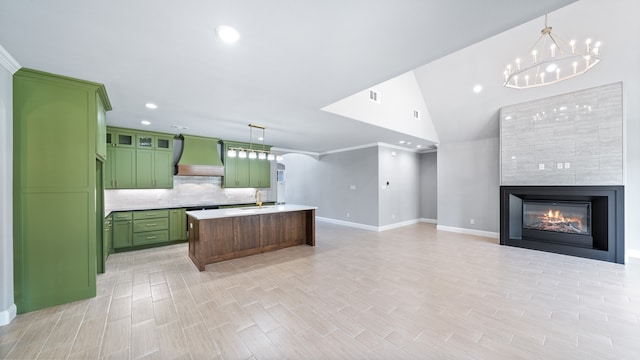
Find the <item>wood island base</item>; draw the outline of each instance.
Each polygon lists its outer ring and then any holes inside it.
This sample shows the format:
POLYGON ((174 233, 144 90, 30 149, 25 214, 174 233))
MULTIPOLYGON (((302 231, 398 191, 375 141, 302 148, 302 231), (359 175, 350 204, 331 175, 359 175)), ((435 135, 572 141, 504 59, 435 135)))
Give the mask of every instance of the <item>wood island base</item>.
MULTIPOLYGON (((303 210, 261 213, 257 214, 206 218, 194 214, 199 212, 188 213, 189 251, 189 257, 200 271, 204 271, 207 264, 238 258, 304 244, 315 246, 315 208, 303 210)), ((215 210, 205 210, 210 212, 215 210)))

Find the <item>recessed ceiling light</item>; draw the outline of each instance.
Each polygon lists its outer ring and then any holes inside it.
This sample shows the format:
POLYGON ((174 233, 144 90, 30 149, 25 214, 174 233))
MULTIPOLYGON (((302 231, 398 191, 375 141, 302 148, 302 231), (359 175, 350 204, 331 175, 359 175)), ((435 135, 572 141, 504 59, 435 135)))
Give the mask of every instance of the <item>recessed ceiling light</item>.
POLYGON ((404 140, 400 140, 399 143, 400 144, 405 144, 405 141, 404 140))
POLYGON ((240 35, 238 31, 232 27, 226 25, 222 25, 216 28, 216 30, 217 35, 225 42, 228 43, 234 43, 238 41, 240 37, 240 35))
POLYGON ((151 123, 151 122, 146 120, 142 120, 141 123, 141 124, 146 125, 150 125, 151 123))
POLYGON ((157 109, 157 105, 153 103, 146 103, 145 106, 150 109, 157 109))
POLYGON ((473 88, 474 93, 479 93, 482 91, 483 87, 480 85, 475 85, 473 88))
POLYGON ((416 145, 416 148, 422 148, 422 145, 416 145))
POLYGON ((411 142, 408 142, 405 144, 410 145, 411 145, 411 142))
POLYGON ((174 125, 171 125, 172 128, 176 129, 185 130, 190 128, 186 126, 173 124, 174 125))
POLYGON ((265 139, 262 137, 258 137, 259 142, 260 141, 263 141, 265 139))

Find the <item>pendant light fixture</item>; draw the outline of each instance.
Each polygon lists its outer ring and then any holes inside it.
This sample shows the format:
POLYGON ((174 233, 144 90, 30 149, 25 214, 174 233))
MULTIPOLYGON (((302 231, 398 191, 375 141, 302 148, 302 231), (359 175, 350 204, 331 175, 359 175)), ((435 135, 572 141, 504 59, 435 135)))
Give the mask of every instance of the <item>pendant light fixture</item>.
POLYGON ((250 132, 249 147, 248 149, 241 147, 229 147, 227 152, 227 156, 231 158, 237 157, 240 158, 245 158, 263 160, 274 161, 272 160, 282 161, 282 156, 276 155, 270 151, 266 150, 264 142, 265 134, 266 127, 261 125, 253 124, 249 124, 250 132), (262 136, 258 139, 262 139, 262 144, 260 149, 254 149, 253 138, 253 129, 262 129, 262 136))
POLYGON ((552 32, 552 27, 547 24, 547 15, 545 15, 545 26, 541 31, 541 35, 525 55, 515 59, 514 63, 508 64, 504 72, 504 87, 523 89, 549 85, 575 77, 585 73, 600 62, 601 43, 587 39, 581 44, 573 40, 566 42, 552 32))

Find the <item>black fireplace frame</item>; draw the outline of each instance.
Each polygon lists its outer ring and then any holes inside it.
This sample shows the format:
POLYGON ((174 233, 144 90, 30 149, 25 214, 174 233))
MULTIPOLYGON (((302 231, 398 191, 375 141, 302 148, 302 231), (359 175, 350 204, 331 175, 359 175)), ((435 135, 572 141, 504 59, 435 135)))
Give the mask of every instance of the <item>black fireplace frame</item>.
POLYGON ((624 186, 500 186, 500 244, 581 257, 624 264, 624 186), (512 226, 518 219, 510 219, 518 205, 518 200, 573 201, 588 201, 598 205, 593 208, 593 215, 601 218, 604 222, 598 229, 593 228, 593 243, 589 246, 578 246, 570 244, 550 242, 539 239, 528 238, 512 226))

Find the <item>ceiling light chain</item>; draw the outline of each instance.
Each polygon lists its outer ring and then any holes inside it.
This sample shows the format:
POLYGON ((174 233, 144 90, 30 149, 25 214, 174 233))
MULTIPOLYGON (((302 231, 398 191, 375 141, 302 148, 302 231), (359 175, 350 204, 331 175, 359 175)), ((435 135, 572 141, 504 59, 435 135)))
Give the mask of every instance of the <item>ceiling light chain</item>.
POLYGON ((266 127, 261 125, 253 124, 249 124, 250 131, 250 135, 249 148, 239 147, 229 147, 227 152, 227 156, 231 158, 237 157, 242 158, 265 160, 274 161, 272 160, 282 161, 283 157, 265 149, 265 143, 264 143, 266 127), (252 132, 254 128, 261 129, 262 131, 262 149, 253 149, 253 137, 252 132))
POLYGON ((517 89, 522 89, 549 85, 575 77, 586 72, 599 63, 601 51, 600 49, 601 43, 597 42, 592 45, 591 39, 586 39, 584 47, 578 48, 574 39, 567 43, 558 36, 552 33, 552 27, 547 24, 548 16, 545 14, 545 26, 541 31, 541 35, 529 50, 526 55, 516 59, 514 63, 508 64, 504 72, 504 86, 517 89))

